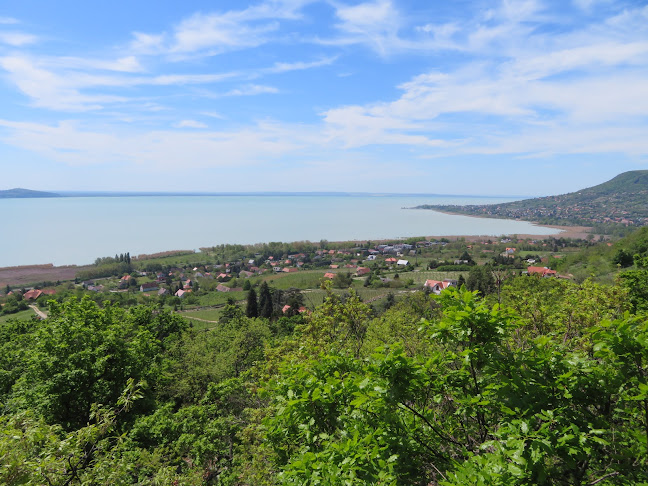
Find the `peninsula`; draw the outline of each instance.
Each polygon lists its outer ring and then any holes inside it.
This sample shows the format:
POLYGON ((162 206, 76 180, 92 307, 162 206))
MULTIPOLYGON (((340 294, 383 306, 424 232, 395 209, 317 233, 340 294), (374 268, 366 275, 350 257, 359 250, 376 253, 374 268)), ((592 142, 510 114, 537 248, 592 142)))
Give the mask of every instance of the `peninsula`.
POLYGON ((576 226, 610 225, 641 226, 648 224, 648 170, 625 172, 602 184, 571 193, 523 200, 505 203, 481 205, 420 205, 414 209, 430 209, 459 214, 497 218, 517 219, 545 224, 576 226))

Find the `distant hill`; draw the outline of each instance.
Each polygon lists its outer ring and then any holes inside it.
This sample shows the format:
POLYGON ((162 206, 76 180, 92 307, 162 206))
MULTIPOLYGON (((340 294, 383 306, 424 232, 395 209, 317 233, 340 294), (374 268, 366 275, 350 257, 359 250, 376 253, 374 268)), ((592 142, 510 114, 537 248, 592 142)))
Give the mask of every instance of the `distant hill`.
POLYGON ((55 193, 31 190, 27 189, 17 188, 6 190, 0 190, 0 198, 43 198, 60 197, 60 195, 55 193))
POLYGON ((605 183, 568 194, 530 199, 506 203, 485 205, 420 205, 416 209, 431 209, 461 214, 499 218, 518 219, 548 224, 593 226, 598 225, 610 225, 641 226, 648 225, 648 170, 625 172, 605 183))

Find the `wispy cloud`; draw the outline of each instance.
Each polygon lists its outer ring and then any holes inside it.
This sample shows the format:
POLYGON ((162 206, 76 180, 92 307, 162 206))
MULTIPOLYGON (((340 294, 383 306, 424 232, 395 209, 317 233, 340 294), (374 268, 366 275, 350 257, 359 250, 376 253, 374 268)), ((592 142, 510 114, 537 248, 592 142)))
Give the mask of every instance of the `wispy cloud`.
POLYGON ((272 40, 272 34, 278 32, 281 21, 289 21, 301 18, 300 10, 308 3, 313 3, 314 0, 266 0, 265 2, 240 10, 207 13, 199 12, 184 19, 175 26, 171 33, 160 33, 154 34, 135 32, 130 47, 135 53, 148 54, 165 54, 178 56, 199 54, 208 56, 239 49, 255 47, 272 40))
POLYGON ((260 85, 247 85, 242 87, 231 90, 224 94, 224 96, 252 96, 264 94, 275 94, 280 92, 276 87, 260 85))
POLYGON ((8 73, 10 79, 20 91, 30 98, 35 106, 56 110, 69 111, 84 111, 101 109, 107 103, 128 102, 128 97, 124 96, 100 94, 88 94, 83 92, 102 88, 125 88, 137 86, 174 86, 215 83, 240 76, 236 73, 202 74, 171 74, 152 76, 130 76, 82 72, 74 68, 91 68, 103 70, 121 71, 125 73, 139 70, 140 66, 135 58, 129 57, 113 61, 86 60, 74 58, 65 58, 38 60, 25 56, 7 56, 0 59, 0 67, 8 73))
POLYGON ((180 128, 196 128, 200 129, 204 128, 208 128, 209 127, 205 123, 194 120, 183 120, 173 125, 175 126, 173 127, 180 128))
POLYGON ((4 128, 3 142, 30 150, 67 165, 82 166, 113 163, 118 162, 132 164, 152 170, 176 170, 179 163, 184 168, 206 168, 251 166, 274 160, 298 149, 305 139, 299 140, 290 128, 269 123, 261 123, 256 126, 228 132, 175 130, 160 130, 137 133, 117 133, 104 130, 93 130, 86 128, 79 122, 67 121, 52 125, 8 121, 0 119, 0 127, 4 128))
POLYGON ((287 62, 277 62, 272 67, 263 69, 262 72, 271 73, 282 73, 286 72, 304 70, 316 68, 333 64, 340 56, 329 56, 316 61, 306 62, 302 61, 289 63, 287 62))
POLYGON ((18 32, 0 32, 0 43, 7 44, 14 47, 21 47, 27 45, 36 43, 38 40, 37 36, 32 35, 18 32))
POLYGON ((0 24, 6 25, 17 24, 20 22, 16 19, 11 17, 0 16, 0 24))

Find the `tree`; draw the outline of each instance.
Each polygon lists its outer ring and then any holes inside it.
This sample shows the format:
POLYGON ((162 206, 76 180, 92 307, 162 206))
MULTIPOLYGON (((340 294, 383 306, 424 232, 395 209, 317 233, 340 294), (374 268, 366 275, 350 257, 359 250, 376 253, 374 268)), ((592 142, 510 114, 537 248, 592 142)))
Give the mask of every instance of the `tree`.
POLYGON ((353 278, 351 276, 350 272, 340 272, 335 275, 332 281, 333 281, 333 285, 337 288, 346 288, 350 287, 353 282, 353 278))
POLYGON ((479 291, 484 296, 493 293, 496 289, 495 280, 492 273, 491 267, 487 265, 480 266, 476 265, 470 270, 469 275, 466 281, 466 288, 471 291, 479 291))
POLYGON ((252 318, 258 317, 259 313, 256 293, 254 289, 250 288, 248 292, 247 299, 246 312, 246 316, 252 318))
POLYGON ((48 423, 57 423, 69 430, 86 424, 90 418, 92 403, 98 403, 108 405, 117 401, 129 378, 154 385, 161 374, 159 356, 164 340, 169 335, 183 329, 186 325, 179 317, 137 308, 127 311, 107 303, 101 308, 87 296, 80 301, 72 299, 62 303, 50 302, 49 318, 43 321, 34 334, 26 361, 26 370, 14 387, 14 401, 22 407, 38 411, 48 423))
POLYGON ((261 285, 259 291, 259 297, 258 308, 260 317, 268 318, 272 317, 273 312, 272 297, 268 284, 264 281, 261 285))

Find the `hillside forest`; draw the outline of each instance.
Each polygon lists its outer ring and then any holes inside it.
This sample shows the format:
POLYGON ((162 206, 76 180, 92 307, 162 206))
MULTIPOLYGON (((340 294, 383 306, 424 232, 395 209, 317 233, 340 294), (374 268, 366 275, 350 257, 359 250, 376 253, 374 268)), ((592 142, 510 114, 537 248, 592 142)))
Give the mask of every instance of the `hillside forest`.
MULTIPOLYGON (((648 485, 648 228, 641 228, 620 241, 537 242, 523 255, 515 240, 480 245, 461 241, 431 246, 427 257, 414 246, 408 266, 390 268, 379 258, 364 264, 372 271, 362 277, 345 271, 343 260, 333 279, 314 269, 256 275, 200 280, 192 299, 215 299, 209 285, 242 285, 232 293, 222 291, 217 311, 196 319, 181 311, 191 305, 182 298, 145 295, 129 283, 123 292, 93 292, 83 278, 123 284, 117 276, 98 276, 107 265, 119 274, 125 267, 144 281, 144 265, 165 265, 169 258, 183 259, 198 268, 198 255, 168 255, 159 260, 130 260, 130 254, 102 259, 75 283, 58 282, 67 291, 37 298, 47 318, 27 317, 23 311, 9 313, 0 320, 0 483, 12 485, 353 485, 648 485), (432 292, 427 280, 445 271, 456 283, 439 292, 432 292), (541 266, 555 269, 555 276, 538 276, 526 268, 536 252, 541 266), (497 246, 492 255, 482 249, 497 246)), ((231 258, 226 247, 207 250, 213 266, 231 258)), ((26 299, 8 287, 3 306, 21 306, 26 299)), ((163 284, 176 288, 175 276, 163 284)))

